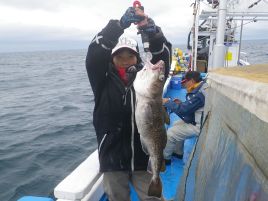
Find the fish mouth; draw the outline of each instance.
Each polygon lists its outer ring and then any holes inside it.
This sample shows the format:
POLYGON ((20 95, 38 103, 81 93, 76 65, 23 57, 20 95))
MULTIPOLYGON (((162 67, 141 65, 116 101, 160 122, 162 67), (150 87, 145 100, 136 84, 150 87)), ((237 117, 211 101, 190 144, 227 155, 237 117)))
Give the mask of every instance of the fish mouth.
POLYGON ((152 70, 158 70, 162 72, 164 72, 165 68, 164 67, 165 64, 163 60, 158 61, 155 65, 152 66, 152 70))

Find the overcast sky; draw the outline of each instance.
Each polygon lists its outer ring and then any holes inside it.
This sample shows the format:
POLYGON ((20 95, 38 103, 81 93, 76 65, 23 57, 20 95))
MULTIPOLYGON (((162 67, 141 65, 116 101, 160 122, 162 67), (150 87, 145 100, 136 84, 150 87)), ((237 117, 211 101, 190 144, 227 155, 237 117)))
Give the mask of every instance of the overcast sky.
MULTIPOLYGON (((109 19, 119 19, 128 7, 132 5, 133 1, 125 0, 32 0, 0 0, 0 51, 14 51, 48 49, 63 49, 86 48, 89 42, 98 31, 99 31, 108 23, 109 19)), ((192 7, 189 6, 195 1, 193 0, 143 0, 141 2, 145 8, 145 12, 160 26, 168 39, 175 44, 186 44, 187 36, 190 30, 192 23, 192 7)), ((243 39, 268 39, 268 22, 259 22, 257 23, 251 23, 245 26, 243 39)), ((263 11, 268 11, 268 0, 263 0, 254 8, 263 11)), ((133 37, 138 37, 136 34, 136 27, 133 25, 125 32, 133 37)), ((240 7, 245 8, 257 0, 241 0, 240 7)))

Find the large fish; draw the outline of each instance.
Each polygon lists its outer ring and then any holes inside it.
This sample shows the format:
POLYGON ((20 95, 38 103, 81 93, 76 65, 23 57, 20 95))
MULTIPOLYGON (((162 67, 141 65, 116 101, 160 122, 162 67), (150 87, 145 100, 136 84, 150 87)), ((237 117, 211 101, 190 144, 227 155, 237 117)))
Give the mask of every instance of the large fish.
POLYGON ((162 166, 164 168, 163 157, 163 149, 165 148, 167 139, 166 135, 164 111, 164 107, 162 105, 162 96, 165 79, 164 74, 164 62, 161 60, 154 65, 149 62, 146 63, 143 69, 138 72, 136 78, 134 82, 134 86, 136 93, 136 103, 135 116, 138 129, 143 149, 150 157, 149 164, 153 176, 151 182, 149 186, 148 193, 149 196, 161 197, 162 191, 162 185, 159 174, 162 166))

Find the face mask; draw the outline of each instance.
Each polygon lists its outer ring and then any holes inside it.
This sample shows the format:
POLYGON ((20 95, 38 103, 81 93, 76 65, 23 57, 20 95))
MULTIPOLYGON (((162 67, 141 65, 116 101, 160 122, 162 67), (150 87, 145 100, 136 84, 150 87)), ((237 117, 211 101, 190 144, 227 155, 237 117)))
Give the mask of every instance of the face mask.
POLYGON ((128 84, 128 79, 126 73, 126 69, 124 68, 119 68, 117 69, 119 76, 126 86, 127 82, 128 84))

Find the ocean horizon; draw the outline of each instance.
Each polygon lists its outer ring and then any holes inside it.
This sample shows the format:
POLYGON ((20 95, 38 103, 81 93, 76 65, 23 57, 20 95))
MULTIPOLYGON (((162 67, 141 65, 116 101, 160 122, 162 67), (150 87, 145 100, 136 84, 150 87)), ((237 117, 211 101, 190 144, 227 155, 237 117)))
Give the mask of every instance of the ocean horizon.
MULTIPOLYGON (((75 41, 75 40, 64 41, 58 40, 60 41, 25 41, 27 42, 19 41, 1 41, 0 52, 0 54, 5 53, 14 53, 31 52, 52 51, 62 51, 79 50, 83 50, 87 49, 90 42, 90 38, 89 40, 79 40, 75 41)), ((242 47, 244 43, 245 44, 252 42, 264 41, 268 41, 268 38, 264 39, 252 39, 242 40, 242 47)), ((187 45, 186 43, 172 43, 174 47, 178 47, 186 51, 187 45)), ((141 44, 138 45, 141 46, 141 44)))

